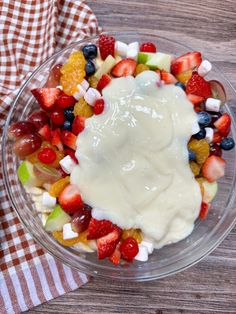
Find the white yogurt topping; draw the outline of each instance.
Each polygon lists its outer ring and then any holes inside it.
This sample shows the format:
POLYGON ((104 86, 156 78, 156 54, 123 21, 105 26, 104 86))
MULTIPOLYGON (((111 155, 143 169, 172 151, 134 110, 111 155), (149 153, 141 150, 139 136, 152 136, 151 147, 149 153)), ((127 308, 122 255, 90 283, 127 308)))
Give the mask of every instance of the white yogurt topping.
POLYGON ((192 231, 195 220, 198 216, 201 202, 201 195, 199 187, 190 169, 188 159, 187 143, 192 134, 192 126, 196 121, 196 115, 191 104, 182 89, 173 85, 158 87, 157 83, 159 79, 158 74, 152 71, 146 71, 135 77, 126 77, 114 79, 103 91, 105 103, 105 109, 103 113, 87 119, 85 130, 78 136, 76 156, 80 164, 74 168, 71 175, 71 182, 77 184, 80 190, 83 200, 94 208, 92 213, 95 218, 108 219, 122 228, 141 228, 145 238, 153 241, 156 247, 179 241, 189 235, 192 231))

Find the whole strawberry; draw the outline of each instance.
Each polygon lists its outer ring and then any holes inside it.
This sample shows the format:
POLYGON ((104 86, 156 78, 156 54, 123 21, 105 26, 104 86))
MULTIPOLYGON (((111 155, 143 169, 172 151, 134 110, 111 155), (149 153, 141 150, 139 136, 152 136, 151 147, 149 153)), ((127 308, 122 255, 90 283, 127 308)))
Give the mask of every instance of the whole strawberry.
POLYGON ((210 86, 209 82, 208 82, 196 72, 193 72, 193 73, 187 84, 186 88, 186 92, 187 94, 191 94, 202 97, 205 99, 211 97, 212 95, 211 87, 210 86))
POLYGON ((100 35, 99 40, 99 47, 100 53, 102 60, 104 60, 106 59, 108 55, 112 55, 114 58, 115 52, 115 38, 111 36, 104 35, 100 35))

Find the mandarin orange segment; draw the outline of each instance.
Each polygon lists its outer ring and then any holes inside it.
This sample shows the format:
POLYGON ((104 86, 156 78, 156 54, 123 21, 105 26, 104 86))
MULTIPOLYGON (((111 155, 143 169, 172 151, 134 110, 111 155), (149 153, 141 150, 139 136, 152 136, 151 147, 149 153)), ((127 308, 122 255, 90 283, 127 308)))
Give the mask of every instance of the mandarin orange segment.
POLYGON ((142 241, 142 233, 140 229, 136 229, 132 228, 130 229, 124 229, 122 233, 122 238, 123 240, 129 237, 133 237, 138 243, 141 243, 142 241))
POLYGON ((185 85, 191 77, 192 75, 192 70, 187 70, 189 71, 183 72, 175 76, 177 80, 185 85))
POLYGON ((85 102, 84 98, 80 98, 78 102, 75 104, 74 109, 74 115, 77 116, 77 115, 87 118, 91 117, 93 115, 93 111, 92 107, 88 105, 86 101, 85 102))
POLYGON ((82 233, 78 236, 74 238, 65 240, 63 238, 63 232, 61 231, 55 231, 52 233, 54 238, 60 243, 65 246, 72 246, 76 244, 81 242, 85 244, 88 244, 87 235, 87 231, 86 231, 82 233))
POLYGON ((198 176, 200 172, 200 167, 196 162, 192 161, 190 163, 190 167, 194 175, 194 176, 198 176))
POLYGON ((68 176, 66 177, 61 179, 52 184, 49 190, 49 194, 53 197, 58 197, 60 194, 70 182, 70 177, 68 176))
POLYGON ((202 165, 206 160, 209 157, 210 153, 210 148, 208 142, 204 139, 199 140, 195 139, 192 139, 188 144, 188 148, 196 153, 196 160, 199 165, 202 165))
POLYGON ((134 76, 136 76, 141 73, 150 69, 149 68, 147 65, 143 64, 138 64, 136 67, 134 74, 134 76))
POLYGON ((98 80, 94 75, 93 75, 89 77, 88 81, 90 85, 90 87, 95 88, 97 88, 98 80))

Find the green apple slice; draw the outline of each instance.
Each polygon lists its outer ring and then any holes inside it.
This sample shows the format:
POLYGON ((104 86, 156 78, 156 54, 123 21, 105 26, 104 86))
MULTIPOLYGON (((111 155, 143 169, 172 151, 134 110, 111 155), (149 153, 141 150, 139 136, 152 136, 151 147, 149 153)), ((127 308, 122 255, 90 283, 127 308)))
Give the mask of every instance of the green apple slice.
POLYGON ((51 232, 56 231, 60 231, 63 229, 63 225, 71 221, 71 217, 62 209, 60 205, 57 205, 50 214, 47 219, 45 225, 45 230, 51 232))
POLYGON ((94 75, 98 80, 100 79, 103 74, 106 74, 110 72, 113 67, 114 67, 116 63, 116 59, 114 58, 110 55, 108 55, 108 56, 97 71, 94 75))
POLYGON ((156 54, 154 53, 140 52, 139 51, 137 60, 139 64, 146 64, 148 61, 149 60, 156 54))
POLYGON ((159 69, 160 70, 164 70, 168 72, 170 72, 170 68, 171 64, 172 56, 168 54, 157 52, 151 58, 150 57, 146 63, 146 65, 148 65, 151 70, 159 69))
POLYGON ((17 170, 17 173, 18 177, 22 184, 28 186, 28 187, 39 186, 42 184, 41 180, 37 177, 35 175, 33 169, 33 163, 32 165, 29 161, 25 160, 20 165, 17 170))
POLYGON ((215 197, 217 193, 218 189, 218 185, 216 181, 212 182, 209 182, 206 180, 202 183, 204 188, 203 201, 207 203, 213 202, 212 201, 215 197))

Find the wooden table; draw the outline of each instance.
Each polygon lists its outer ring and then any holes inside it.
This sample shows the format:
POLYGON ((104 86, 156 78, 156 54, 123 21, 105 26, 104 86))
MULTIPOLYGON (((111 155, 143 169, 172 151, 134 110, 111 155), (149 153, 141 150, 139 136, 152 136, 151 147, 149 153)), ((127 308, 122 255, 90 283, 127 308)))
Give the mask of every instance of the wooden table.
MULTIPOLYGON (((208 257, 193 267, 179 274, 158 281, 142 283, 115 282, 93 279, 82 288, 37 307, 29 312, 34 313, 114 313, 154 313, 158 314, 181 313, 236 313, 236 227, 217 249, 208 257)), ((128 30, 141 29, 177 40, 207 53, 220 67, 236 88, 236 4, 235 0, 222 1, 218 0, 185 0, 181 1, 169 0, 98 0, 96 1, 87 1, 96 14, 101 26, 106 30, 128 30)))

